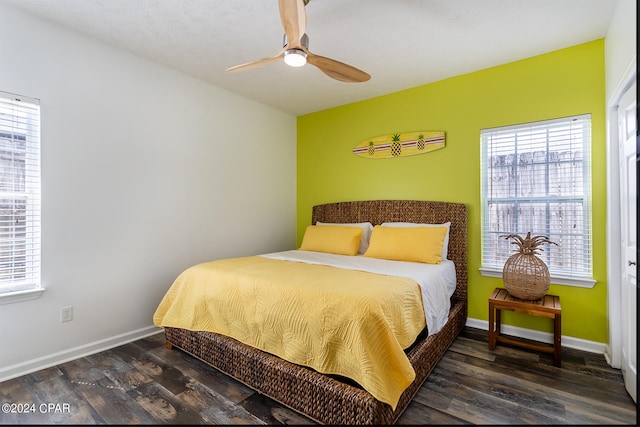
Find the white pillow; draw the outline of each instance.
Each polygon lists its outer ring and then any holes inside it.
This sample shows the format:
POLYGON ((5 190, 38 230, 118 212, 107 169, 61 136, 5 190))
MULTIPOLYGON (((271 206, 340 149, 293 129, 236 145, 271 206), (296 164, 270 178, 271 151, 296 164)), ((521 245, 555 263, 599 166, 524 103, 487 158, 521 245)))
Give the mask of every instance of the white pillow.
POLYGON ((448 248, 449 238, 449 234, 451 222, 447 222, 442 224, 430 224, 422 223, 400 222, 388 222, 381 224, 382 226, 395 227, 439 227, 446 226, 447 230, 444 241, 442 252, 442 258, 443 260, 447 259, 448 248))
POLYGON ((352 223, 323 223, 317 220, 316 225, 337 226, 346 226, 359 227, 363 229, 361 237, 360 242, 358 253, 360 254, 364 254, 368 248, 371 234, 373 227, 372 222, 352 223))

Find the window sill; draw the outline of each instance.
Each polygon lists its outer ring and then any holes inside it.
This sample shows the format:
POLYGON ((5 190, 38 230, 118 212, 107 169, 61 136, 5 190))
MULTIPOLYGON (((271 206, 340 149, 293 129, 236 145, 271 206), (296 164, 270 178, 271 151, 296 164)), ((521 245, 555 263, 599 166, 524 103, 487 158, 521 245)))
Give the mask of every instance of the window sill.
MULTIPOLYGON (((597 281, 589 278, 556 275, 551 274, 551 284, 565 285, 570 286, 586 288, 593 288, 597 281)), ((502 278, 502 269, 497 269, 484 267, 479 269, 483 276, 492 277, 502 278)))
POLYGON ((38 299, 45 290, 44 288, 34 289, 26 290, 22 291, 10 292, 4 294, 0 294, 0 305, 19 302, 30 300, 38 299))

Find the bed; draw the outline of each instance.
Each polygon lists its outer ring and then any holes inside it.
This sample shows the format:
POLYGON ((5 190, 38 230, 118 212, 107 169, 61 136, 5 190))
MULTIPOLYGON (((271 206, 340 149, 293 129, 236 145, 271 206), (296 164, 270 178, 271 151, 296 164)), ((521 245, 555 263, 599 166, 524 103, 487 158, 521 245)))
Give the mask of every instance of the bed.
POLYGON ((450 293, 445 319, 435 333, 426 326, 402 352, 414 375, 391 404, 375 397, 376 392, 347 377, 334 372, 323 373, 313 368, 290 362, 267 351, 263 351, 221 333, 163 325, 168 348, 176 347, 238 380, 257 391, 322 424, 367 424, 374 425, 395 423, 429 374, 464 326, 467 318, 467 213, 465 204, 414 200, 370 200, 332 203, 317 205, 312 208, 312 225, 329 224, 348 224, 368 222, 375 225, 391 222, 425 224, 443 224, 449 222, 448 245, 445 250, 454 270, 454 283, 450 293))

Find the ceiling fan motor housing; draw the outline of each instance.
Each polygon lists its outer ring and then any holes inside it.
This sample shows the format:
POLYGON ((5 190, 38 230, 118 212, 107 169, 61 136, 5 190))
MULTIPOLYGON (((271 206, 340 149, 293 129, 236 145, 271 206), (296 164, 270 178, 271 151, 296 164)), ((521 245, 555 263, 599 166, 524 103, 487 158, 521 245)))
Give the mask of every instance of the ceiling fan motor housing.
MULTIPOLYGON (((305 32, 300 39, 300 43, 304 48, 308 49, 309 39, 307 34, 305 32)), ((288 41, 286 33, 285 33, 283 37, 283 47, 285 47, 288 43, 288 41)))

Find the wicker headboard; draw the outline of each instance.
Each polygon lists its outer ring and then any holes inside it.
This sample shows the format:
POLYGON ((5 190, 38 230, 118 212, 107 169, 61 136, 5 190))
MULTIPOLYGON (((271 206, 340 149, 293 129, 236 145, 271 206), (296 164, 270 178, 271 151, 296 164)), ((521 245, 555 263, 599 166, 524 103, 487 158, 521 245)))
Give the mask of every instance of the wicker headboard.
POLYGON ((331 203, 313 206, 312 213, 312 225, 318 221, 339 223, 362 222, 368 221, 375 225, 385 222, 397 221, 435 224, 451 221, 448 252, 448 258, 454 262, 456 267, 457 287, 452 299, 467 300, 467 212, 466 205, 458 203, 440 202, 413 200, 373 200, 371 201, 355 201, 331 203))

